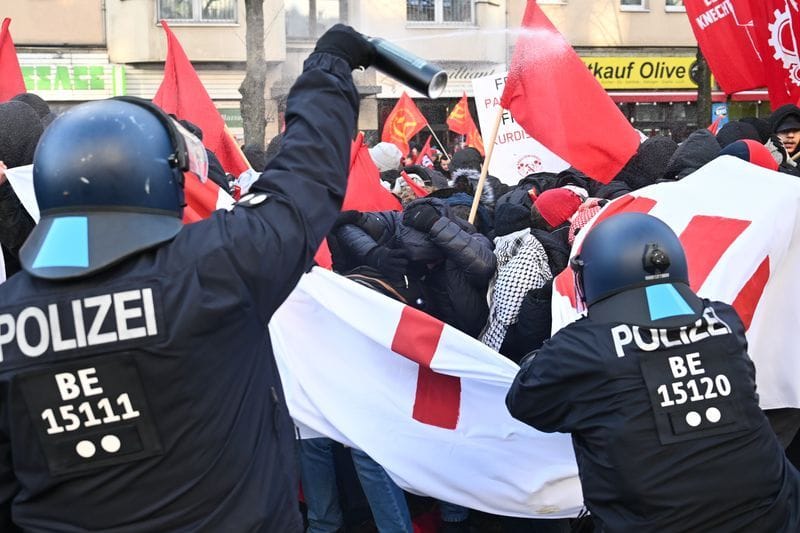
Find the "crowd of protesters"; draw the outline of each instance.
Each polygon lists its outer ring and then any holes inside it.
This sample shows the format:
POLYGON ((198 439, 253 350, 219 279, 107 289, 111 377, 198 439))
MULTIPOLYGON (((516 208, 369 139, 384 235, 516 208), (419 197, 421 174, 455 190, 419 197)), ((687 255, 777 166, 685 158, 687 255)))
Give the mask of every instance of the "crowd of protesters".
MULTIPOLYGON (((680 180, 719 156, 731 155, 772 170, 800 177, 800 167, 795 159, 800 152, 800 108, 786 104, 766 119, 748 118, 729 122, 715 134, 706 129, 696 130, 681 144, 661 135, 645 139, 634 156, 611 182, 602 184, 572 167, 559 173, 541 172, 530 174, 513 186, 490 174, 483 188, 474 222, 468 220, 484 159, 475 148, 458 146, 449 158, 436 150, 429 165, 418 164, 417 146, 407 155, 390 143, 380 143, 369 150, 383 186, 395 194, 403 206, 403 211, 363 212, 343 211, 328 237, 335 271, 431 315, 477 339, 515 362, 539 347, 550 337, 552 282, 567 266, 574 237, 607 203, 630 192, 653 184, 680 180), (400 172, 404 172, 420 188, 411 188, 400 172)), ((375 461, 359 450, 347 450, 325 437, 300 440, 298 456, 309 532, 316 533, 344 531, 352 527, 353 497, 363 491, 379 532, 411 532, 413 514, 438 508, 442 532, 464 532, 476 530, 477 513, 448 502, 425 501, 404 493, 375 461)), ((5 177, 4 169, 31 164, 37 141, 54 117, 46 103, 35 95, 26 93, 0 105, 0 241, 8 277, 19 270, 18 251, 34 224, 5 177)), ((499 531, 570 531, 573 520, 531 520, 496 517, 488 520, 499 531)), ((768 414, 778 436, 791 455, 795 445, 790 446, 800 426, 799 410, 781 410, 768 414)), ((265 150, 247 145, 243 149, 255 171, 261 171, 280 146, 279 136, 265 150)), ((235 186, 232 176, 227 176, 211 153, 209 177, 230 193, 235 186)), ((201 138, 203 133, 188 122, 185 126, 201 138)))

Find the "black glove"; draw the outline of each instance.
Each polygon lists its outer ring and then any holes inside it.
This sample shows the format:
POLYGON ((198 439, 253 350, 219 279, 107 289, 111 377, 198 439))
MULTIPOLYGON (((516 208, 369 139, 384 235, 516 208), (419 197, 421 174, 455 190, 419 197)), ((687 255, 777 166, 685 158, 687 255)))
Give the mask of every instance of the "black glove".
POLYGON ((403 224, 425 233, 428 233, 437 220, 442 217, 434 206, 426 203, 419 203, 412 206, 404 212, 403 219, 403 224))
POLYGON ((362 217, 362 212, 355 210, 348 210, 340 213, 335 222, 333 227, 337 228, 343 225, 349 225, 347 224, 357 225, 361 221, 362 217))
POLYGON ((374 59, 375 51, 374 46, 360 33, 356 31, 351 27, 341 24, 336 24, 329 29, 318 39, 314 52, 325 52, 343 58, 354 69, 361 67, 365 68, 371 65, 374 59))
POLYGON ((380 272, 389 279, 399 279, 406 273, 408 264, 408 255, 405 249, 395 249, 382 246, 377 246, 368 253, 365 259, 366 263, 380 272))

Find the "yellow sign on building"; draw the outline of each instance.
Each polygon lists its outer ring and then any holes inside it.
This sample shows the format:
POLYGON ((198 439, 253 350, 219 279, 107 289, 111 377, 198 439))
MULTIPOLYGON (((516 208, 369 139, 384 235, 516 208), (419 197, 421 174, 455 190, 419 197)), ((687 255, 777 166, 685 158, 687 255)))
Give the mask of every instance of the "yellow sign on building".
POLYGON ((690 77, 690 71, 696 60, 692 57, 662 57, 634 56, 618 57, 582 57, 584 63, 605 89, 692 89, 697 87, 690 77))

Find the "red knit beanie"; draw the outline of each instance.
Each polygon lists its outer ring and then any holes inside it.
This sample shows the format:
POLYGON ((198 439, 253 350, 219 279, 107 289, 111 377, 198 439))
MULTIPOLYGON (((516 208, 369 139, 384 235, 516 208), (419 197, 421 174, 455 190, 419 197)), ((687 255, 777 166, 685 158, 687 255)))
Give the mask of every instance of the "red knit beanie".
POLYGON ((564 188, 548 189, 539 195, 534 203, 535 206, 546 222, 553 227, 557 227, 569 220, 571 216, 575 213, 582 202, 581 198, 571 190, 564 188))

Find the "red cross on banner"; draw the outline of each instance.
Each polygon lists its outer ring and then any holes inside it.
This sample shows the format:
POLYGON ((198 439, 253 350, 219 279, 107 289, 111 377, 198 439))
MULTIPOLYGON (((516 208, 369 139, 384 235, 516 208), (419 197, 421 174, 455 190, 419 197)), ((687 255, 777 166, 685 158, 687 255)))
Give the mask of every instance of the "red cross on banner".
POLYGON ((444 323, 416 309, 406 306, 403 310, 392 343, 391 350, 419 364, 419 369, 414 407, 412 415, 413 419, 425 424, 452 430, 457 426, 460 408, 461 383, 459 378, 434 372, 430 367, 444 328, 444 323))

